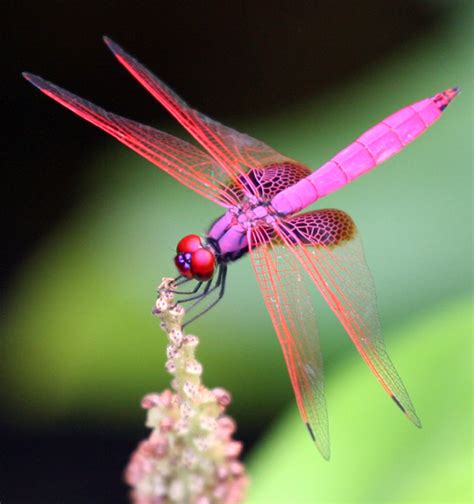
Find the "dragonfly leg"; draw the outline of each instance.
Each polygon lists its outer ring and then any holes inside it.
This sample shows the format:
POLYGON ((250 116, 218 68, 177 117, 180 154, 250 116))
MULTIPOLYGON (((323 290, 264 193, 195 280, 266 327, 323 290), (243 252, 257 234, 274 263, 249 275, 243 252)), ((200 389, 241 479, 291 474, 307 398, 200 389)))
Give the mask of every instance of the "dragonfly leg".
MULTIPOLYGON (((211 290, 212 280, 212 279, 207 282, 203 291, 193 296, 180 300, 179 303, 183 303, 195 300, 199 300, 204 297, 206 296, 215 289, 215 285, 211 290)), ((198 290, 199 289, 195 289, 193 292, 189 292, 189 294, 195 294, 198 290)), ((199 282, 197 287, 201 287, 203 284, 203 282, 199 282)), ((219 277, 217 281, 218 283, 219 281, 219 277)), ((216 285, 218 285, 217 282, 216 285)), ((182 293, 177 293, 180 294, 182 293)))
POLYGON ((162 288, 161 290, 166 290, 173 293, 178 295, 195 294, 199 290, 203 283, 203 281, 198 281, 194 288, 189 291, 180 291, 175 288, 185 284, 194 279, 188 278, 180 275, 175 278, 170 286, 166 288, 162 288))
POLYGON ((190 281, 192 279, 182 276, 183 275, 178 275, 178 276, 171 281, 172 282, 167 282, 167 283, 166 287, 162 287, 158 289, 159 292, 166 291, 174 291, 174 289, 178 286, 182 285, 190 281))
POLYGON ((190 281, 191 279, 192 278, 188 278, 181 275, 180 275, 175 278, 173 283, 176 287, 186 283, 190 281))
POLYGON ((189 291, 182 291, 172 290, 173 294, 181 295, 185 295, 194 294, 200 289, 203 284, 202 280, 201 282, 200 280, 196 285, 193 290, 189 291))
MULTIPOLYGON (((219 293, 217 299, 215 300, 199 313, 183 324, 183 328, 200 317, 206 313, 220 301, 224 295, 225 291, 226 278, 227 272, 227 268, 225 265, 221 265, 219 272, 219 275, 216 284, 207 294, 209 294, 215 290, 220 287, 219 293)), ((193 308, 203 300, 207 296, 204 296, 192 305, 188 311, 193 308)))

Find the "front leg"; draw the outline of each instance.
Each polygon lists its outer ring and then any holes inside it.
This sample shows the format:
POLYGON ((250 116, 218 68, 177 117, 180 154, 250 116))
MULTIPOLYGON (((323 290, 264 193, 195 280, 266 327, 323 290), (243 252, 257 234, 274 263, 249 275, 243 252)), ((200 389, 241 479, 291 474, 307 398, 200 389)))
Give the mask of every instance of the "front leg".
POLYGON ((217 281, 214 287, 200 297, 188 310, 188 312, 204 300, 210 294, 214 291, 219 288, 219 293, 217 299, 211 303, 203 310, 199 313, 183 324, 183 328, 192 322, 199 318, 206 313, 220 301, 224 295, 225 291, 226 280, 227 270, 227 266, 223 264, 220 267, 217 281))

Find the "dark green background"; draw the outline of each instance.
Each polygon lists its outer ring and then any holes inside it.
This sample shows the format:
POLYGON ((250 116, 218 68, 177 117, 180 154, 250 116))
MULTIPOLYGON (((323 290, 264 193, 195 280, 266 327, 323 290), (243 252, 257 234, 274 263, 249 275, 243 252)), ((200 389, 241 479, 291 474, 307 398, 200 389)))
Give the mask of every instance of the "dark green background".
MULTIPOLYGON (((276 88, 273 102, 271 81, 256 77, 257 91, 247 81, 228 91, 231 96, 249 91, 249 103, 263 95, 261 108, 247 105, 239 115, 235 101, 225 101, 225 89, 215 100, 202 89, 197 69, 186 77, 195 81, 198 106, 225 123, 261 139, 278 150, 316 168, 377 121, 404 105, 458 84, 464 90, 433 128, 391 161, 316 205, 345 209, 359 225, 377 290, 380 311, 388 348, 408 388, 424 426, 419 432, 400 414, 368 371, 335 318, 315 293, 325 363, 333 458, 326 464, 311 443, 299 418, 279 348, 247 258, 231 266, 225 301, 190 329, 202 338, 198 356, 205 366, 204 383, 229 389, 234 397, 231 413, 239 423, 239 435, 253 448, 247 453, 251 477, 250 502, 470 502, 472 400, 471 346, 472 168, 472 9, 469 2, 438 3, 420 2, 436 20, 425 29, 423 24, 350 72, 350 63, 332 47, 333 57, 346 72, 334 79, 329 75, 298 93, 298 73, 289 51, 278 56, 281 73, 291 66, 296 86, 276 88)), ((27 481, 37 490, 35 502, 115 502, 127 492, 120 484, 120 471, 135 443, 145 435, 139 401, 145 393, 163 389, 170 382, 163 368, 165 339, 151 313, 155 288, 161 277, 174 275, 172 259, 177 241, 186 233, 203 233, 220 210, 106 137, 92 149, 84 139, 103 135, 80 123, 68 144, 76 147, 66 153, 56 144, 64 163, 84 167, 75 181, 72 201, 56 212, 50 226, 38 225, 38 234, 9 273, 0 325, 2 336, 2 411, 5 439, 2 502, 30 502, 27 481)), ((47 154, 72 118, 31 88, 27 100, 41 102, 46 116, 22 140, 23 146, 39 134, 47 154)), ((160 109, 132 81, 129 94, 118 96, 112 87, 100 103, 140 120, 160 109), (134 92, 148 107, 141 117, 133 114, 134 92)), ((59 68, 50 74, 38 55, 33 70, 66 86, 59 68)), ((74 88, 74 73, 67 87, 99 102, 87 80, 74 88)), ((160 52, 143 59, 160 75, 160 52)), ((296 54, 303 73, 319 61, 296 54)), ((290 33, 308 25, 302 14, 290 23, 290 33)), ((185 137, 175 124, 162 120, 158 127, 185 137)), ((227 68, 223 62, 225 87, 231 85, 227 68)), ((78 49, 73 62, 86 66, 78 49)), ((270 43, 266 48, 270 60, 277 58, 270 43)), ((130 79, 123 71, 111 79, 130 79)), ((219 79, 219 67, 213 69, 213 81, 219 79)), ((334 31, 319 36, 332 41, 334 31)), ((357 36, 342 30, 338 37, 357 36)), ((325 63, 322 71, 338 68, 325 63)), ((258 77, 258 64, 249 62, 258 77)), ((140 59, 140 43, 133 50, 140 59)), ((24 197, 21 208, 31 205, 24 197)))

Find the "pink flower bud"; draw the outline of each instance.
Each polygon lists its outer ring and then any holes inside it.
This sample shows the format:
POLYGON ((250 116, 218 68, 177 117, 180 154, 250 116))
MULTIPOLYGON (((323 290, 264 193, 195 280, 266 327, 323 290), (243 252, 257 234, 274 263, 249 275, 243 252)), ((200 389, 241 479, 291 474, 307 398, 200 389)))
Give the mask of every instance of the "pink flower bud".
POLYGON ((167 304, 165 300, 160 298, 156 300, 155 307, 155 312, 156 314, 160 314, 167 309, 167 304))
POLYGON ((170 359, 165 364, 165 368, 168 372, 172 374, 176 372, 176 365, 174 361, 170 359))
POLYGON ((153 454, 160 458, 166 454, 168 450, 168 440, 164 437, 162 435, 153 433, 150 438, 151 444, 150 448, 151 448, 153 454))
POLYGON ((211 498, 209 496, 203 495, 199 497, 198 497, 196 501, 196 504, 212 504, 211 498))
POLYGON ((218 423, 220 434, 225 437, 229 437, 235 432, 236 428, 235 422, 229 417, 225 416, 218 419, 218 423))
POLYGON ((198 387, 194 384, 189 381, 186 381, 183 386, 183 390, 187 397, 190 398, 196 397, 198 393, 198 387))
POLYGON ((170 291, 167 290, 163 292, 163 298, 167 301, 169 302, 173 300, 173 293, 170 291))
POLYGON ((193 494, 197 495, 203 491, 205 485, 205 481, 203 477, 195 474, 191 474, 189 478, 190 490, 191 490, 193 494))
POLYGON ((180 406, 179 411, 180 409, 180 415, 183 420, 187 420, 188 418, 192 416, 193 410, 190 403, 186 401, 183 401, 180 406))
POLYGON ((199 459, 196 455, 195 450, 189 447, 188 447, 184 449, 183 454, 183 458, 182 456, 183 463, 186 467, 191 468, 197 464, 199 459))
POLYGON ((188 347, 194 348, 198 345, 199 341, 199 340, 196 336, 190 335, 186 335, 183 340, 183 345, 187 346, 188 347))
POLYGON ((178 319, 180 319, 184 314, 184 308, 179 305, 175 305, 174 307, 169 310, 170 315, 175 318, 178 319))
POLYGON ((230 457, 234 458, 239 456, 241 452, 243 447, 242 443, 237 441, 233 441, 233 442, 228 443, 225 449, 225 452, 228 457, 230 457))
POLYGON ((222 465, 217 468, 217 474, 218 478, 222 480, 227 478, 229 474, 229 470, 227 466, 226 465, 222 465))
POLYGON ((167 389, 159 396, 159 400, 160 404, 166 408, 170 407, 171 404, 173 399, 173 393, 168 389, 167 389))
POLYGON ((236 476, 240 476, 240 475, 244 474, 245 469, 242 463, 241 463, 237 461, 233 461, 230 465, 230 469, 233 475, 236 476))
POLYGON ((171 345, 167 345, 166 350, 166 355, 168 360, 170 360, 174 358, 178 352, 178 350, 176 347, 176 346, 169 344, 171 345))
POLYGON ((171 339, 172 343, 179 347, 182 343, 183 339, 183 334, 181 330, 176 329, 172 329, 169 333, 170 341, 171 339))
POLYGON ((173 301, 173 279, 164 279, 159 288, 159 297, 155 306, 155 313, 160 317, 160 326, 168 335, 167 355, 165 367, 172 376, 172 390, 166 389, 160 394, 147 394, 142 401, 142 407, 148 410, 146 425, 153 430, 148 438, 140 443, 132 455, 125 473, 125 479, 132 487, 131 497, 133 504, 158 504, 187 502, 199 504, 212 504, 217 501, 226 504, 236 504, 242 501, 247 483, 244 467, 237 459, 242 450, 242 444, 231 439, 236 427, 234 420, 222 414, 231 401, 231 394, 222 388, 208 389, 201 383, 202 365, 195 359, 195 349, 200 341, 195 335, 184 335, 181 324, 185 310, 173 301))
POLYGON ((186 419, 180 418, 175 424, 175 431, 178 436, 182 437, 189 433, 189 425, 186 419))
POLYGON ((220 405, 226 407, 231 403, 231 396, 229 392, 222 388, 213 388, 212 392, 216 398, 219 404, 220 405))
POLYGON ((141 404, 142 408, 147 410, 150 409, 158 404, 160 397, 159 395, 155 393, 156 394, 149 394, 144 397, 141 402, 141 404))
POLYGON ((159 425, 160 433, 165 434, 171 431, 173 427, 174 422, 172 418, 170 417, 165 417, 160 420, 159 425))
POLYGON ((220 502, 222 502, 227 493, 227 485, 223 483, 215 487, 214 491, 213 492, 213 496, 220 502))
POLYGON ((184 501, 185 493, 185 486, 184 482, 178 479, 176 479, 171 482, 168 493, 170 498, 172 502, 182 502, 184 501))
POLYGON ((194 444, 198 451, 203 452, 208 449, 210 445, 210 441, 208 438, 204 437, 195 437, 194 440, 194 444))
POLYGON ((214 417, 208 416, 201 416, 200 421, 200 427, 205 431, 217 431, 218 425, 217 421, 214 417))
POLYGON ((202 365, 198 362, 196 360, 192 360, 187 363, 185 369, 187 373, 195 375, 201 375, 202 371, 202 365))

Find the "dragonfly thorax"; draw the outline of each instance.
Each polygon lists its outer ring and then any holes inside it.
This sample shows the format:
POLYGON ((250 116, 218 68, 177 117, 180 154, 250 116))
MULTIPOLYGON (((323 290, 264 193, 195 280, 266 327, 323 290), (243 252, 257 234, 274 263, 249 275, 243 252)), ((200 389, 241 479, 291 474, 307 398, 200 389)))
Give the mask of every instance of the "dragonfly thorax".
POLYGON ((263 204, 259 202, 254 203, 249 201, 241 206, 233 209, 234 217, 237 223, 241 225, 246 230, 262 223, 271 224, 274 222, 275 218, 272 214, 274 213, 273 209, 268 205, 263 204))
POLYGON ((174 260, 177 268, 180 274, 188 278, 194 278, 201 281, 206 281, 213 277, 216 261, 215 252, 208 246, 204 245, 201 239, 198 235, 188 235, 179 241, 177 248, 177 254, 174 260))

